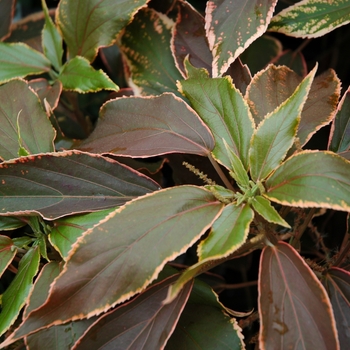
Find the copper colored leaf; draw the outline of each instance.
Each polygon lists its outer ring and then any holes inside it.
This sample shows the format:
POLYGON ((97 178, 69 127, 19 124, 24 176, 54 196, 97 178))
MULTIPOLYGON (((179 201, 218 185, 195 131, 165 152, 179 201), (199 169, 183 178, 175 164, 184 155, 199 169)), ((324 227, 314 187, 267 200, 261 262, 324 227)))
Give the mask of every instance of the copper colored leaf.
POLYGON ((335 115, 340 94, 341 83, 335 72, 331 69, 314 78, 309 94, 302 111, 300 123, 298 128, 297 137, 298 137, 300 146, 305 145, 308 140, 322 127, 330 123, 333 119, 335 115))
POLYGON ((330 150, 339 153, 348 151, 350 148, 350 86, 343 96, 339 103, 337 113, 335 118, 332 124, 331 131, 330 141, 328 146, 330 150))
POLYGON ((174 281, 174 277, 170 277, 154 285, 129 302, 106 314, 99 318, 78 341, 72 350, 95 349, 100 349, 106 347, 113 349, 126 349, 130 350, 147 349, 163 349, 165 344, 173 331, 189 296, 192 288, 193 282, 189 282, 176 299, 170 304, 163 304, 170 283, 174 281))
POLYGON ((293 156, 279 166, 276 170, 267 180, 265 184, 266 190, 264 196, 271 200, 281 204, 300 207, 317 207, 332 208, 337 210, 350 211, 350 162, 335 154, 330 152, 304 151, 293 156))
MULTIPOLYGON (((53 326, 47 329, 42 330, 25 338, 25 342, 28 350, 49 349, 70 350, 72 346, 80 336, 95 320, 94 318, 90 318, 74 322, 70 322, 64 325, 53 326)), ((28 304, 24 312, 23 316, 26 317, 30 311, 35 309, 45 302, 49 291, 50 285, 58 275, 61 269, 59 262, 50 262, 43 267, 35 282, 34 287, 29 298, 28 304)))
POLYGON ((258 303, 260 318, 260 333, 259 337, 261 349, 320 349, 339 350, 336 328, 330 301, 324 288, 315 275, 296 251, 288 243, 280 242, 274 246, 266 246, 263 250, 260 260, 259 279, 258 284, 259 296, 258 303))
POLYGON ((28 75, 46 73, 50 71, 51 63, 44 55, 23 43, 12 43, 14 44, 0 42, 0 50, 1 54, 0 59, 0 83, 4 83, 13 79, 25 77, 28 75))
POLYGON ((28 82, 28 84, 37 94, 40 99, 43 106, 45 106, 45 104, 44 100, 46 100, 52 110, 53 110, 57 107, 62 90, 62 86, 61 82, 57 80, 51 85, 49 83, 46 79, 42 78, 38 78, 40 79, 33 79, 28 82))
POLYGON ((70 214, 100 210, 121 205, 134 198, 160 188, 154 181, 130 168, 110 159, 101 156, 75 151, 66 151, 58 153, 50 153, 24 157, 1 163, 0 168, 0 214, 7 215, 14 213, 19 214, 40 213, 45 219, 53 219, 70 214))
POLYGON ((339 268, 332 267, 325 276, 323 283, 326 288, 332 305, 334 316, 336 322, 338 333, 340 345, 340 349, 346 349, 350 342, 350 331, 349 333, 350 325, 350 272, 339 268))
POLYGON ((59 4, 56 19, 56 21, 63 35, 64 39, 67 44, 70 58, 72 58, 78 55, 86 58, 92 62, 97 54, 99 47, 111 45, 115 40, 117 35, 132 18, 139 8, 146 4, 148 0, 136 0, 132 1, 118 0, 90 0, 80 1, 62 0, 59 4))
POLYGON ((218 299, 218 295, 215 294, 209 286, 199 280, 195 280, 192 292, 173 334, 170 338, 166 346, 165 350, 190 350, 194 349, 203 350, 240 350, 245 349, 242 332, 235 319, 229 316, 218 299))
POLYGON ((4 40, 10 33, 10 27, 12 19, 14 14, 15 8, 15 4, 16 4, 15 0, 0 0, 0 40, 4 40))
POLYGON ((33 279, 37 272, 39 267, 40 257, 40 251, 38 245, 37 247, 29 249, 21 259, 19 264, 17 273, 10 285, 2 295, 0 319, 0 333, 1 335, 14 323, 27 299, 32 288, 33 279))
POLYGON ((144 97, 129 97, 121 98, 107 102, 102 108, 100 114, 100 119, 96 128, 90 137, 79 147, 83 150, 87 150, 96 153, 105 153, 109 152, 132 157, 148 157, 161 154, 172 153, 187 153, 207 156, 214 147, 214 141, 209 129, 192 109, 181 99, 170 93, 166 93, 160 96, 144 97))
POLYGON ((7 268, 8 266, 12 261, 17 251, 13 245, 13 241, 9 237, 1 235, 0 236, 0 277, 7 268))
POLYGON ((300 51, 295 51, 295 52, 289 49, 284 51, 271 62, 277 66, 281 65, 285 65, 291 69, 301 77, 305 77, 307 74, 307 64, 304 56, 302 52, 300 51))
POLYGON ((162 190, 139 198, 114 211, 93 228, 86 231, 78 240, 71 250, 64 268, 60 275, 51 286, 50 294, 45 304, 40 308, 32 312, 10 340, 11 341, 51 325, 97 315, 126 300, 145 289, 158 275, 166 263, 184 252, 197 241, 212 224, 222 210, 222 206, 209 191, 193 186, 182 186, 162 190))
POLYGON ((207 2, 206 13, 206 29, 209 46, 212 51, 213 57, 213 76, 216 77, 225 73, 232 62, 256 39, 264 33, 271 19, 277 0, 243 0, 239 1, 223 0, 212 0, 207 2))
POLYGON ((232 79, 228 76, 212 79, 201 70, 196 70, 187 62, 185 63, 192 72, 189 79, 178 82, 179 88, 190 101, 193 107, 202 119, 208 126, 211 130, 215 139, 215 146, 213 153, 216 159, 225 166, 230 169, 231 165, 223 140, 224 139, 228 145, 240 159, 247 170, 248 166, 248 157, 249 145, 254 129, 253 120, 247 104, 239 90, 232 84, 232 79))
POLYGON ((231 76, 233 84, 235 85, 235 87, 239 89, 243 96, 246 92, 246 90, 252 79, 250 70, 246 64, 243 64, 239 58, 237 58, 230 66, 228 70, 226 71, 225 75, 227 75, 231 76))
POLYGON ((55 132, 41 105, 38 97, 28 85, 26 81, 22 80, 14 80, 4 85, 0 86, 0 122, 1 126, 0 131, 0 158, 9 159, 18 157, 19 145, 18 127, 20 130, 21 142, 23 147, 32 154, 44 152, 50 152, 54 150, 53 141, 55 137, 55 132))
POLYGON ((189 55, 190 62, 197 68, 206 68, 210 73, 211 69, 212 57, 208 44, 204 27, 205 21, 203 17, 188 3, 182 0, 179 4, 179 10, 176 24, 174 28, 171 46, 172 51, 175 59, 176 65, 182 74, 186 76, 185 68, 183 63, 186 56, 189 55))
POLYGON ((120 40, 120 48, 126 59, 128 67, 129 84, 137 95, 156 95, 165 92, 172 92, 182 97, 177 90, 176 85, 176 81, 182 79, 181 74, 175 65, 175 61, 170 48, 171 38, 171 31, 174 25, 173 21, 165 15, 157 12, 150 8, 144 8, 137 13, 132 21, 126 28, 120 40))

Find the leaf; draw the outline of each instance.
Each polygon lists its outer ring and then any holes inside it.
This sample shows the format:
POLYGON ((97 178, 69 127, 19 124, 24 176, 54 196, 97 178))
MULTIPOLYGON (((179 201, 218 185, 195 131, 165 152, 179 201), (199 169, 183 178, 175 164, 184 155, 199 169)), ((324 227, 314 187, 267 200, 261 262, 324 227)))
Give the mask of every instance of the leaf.
POLYGON ((339 0, 326 1, 322 0, 303 0, 285 9, 272 18, 268 30, 283 33, 290 36, 305 38, 314 38, 322 36, 343 25, 345 25, 350 22, 350 5, 347 1, 339 0))
POLYGON ((301 111, 306 100, 317 66, 315 67, 302 82, 297 88, 291 97, 289 98, 276 109, 265 117, 263 121, 260 123, 251 140, 251 147, 249 152, 250 168, 251 175, 254 181, 263 180, 277 167, 284 158, 288 150, 293 144, 300 118, 301 111))
POLYGON ((325 349, 334 350, 339 348, 335 323, 329 299, 325 290, 315 275, 296 251, 288 243, 280 242, 274 246, 267 246, 263 249, 260 260, 258 287, 259 294, 258 303, 261 324, 259 339, 261 349, 283 349, 292 348, 315 349, 325 349))
POLYGON ((51 85, 49 83, 46 79, 40 78, 38 79, 33 79, 28 82, 28 84, 37 94, 41 101, 42 105, 46 107, 45 102, 49 104, 50 108, 53 110, 58 106, 59 100, 62 90, 62 86, 61 82, 57 80, 51 85))
POLYGON ((193 283, 188 283, 176 300, 171 304, 164 305, 163 301, 166 295, 169 284, 174 281, 174 277, 170 277, 154 285, 129 302, 104 315, 96 321, 76 344, 73 350, 85 349, 92 348, 97 349, 106 347, 116 349, 163 349, 167 341, 174 329, 190 294, 193 283))
POLYGON ((17 251, 18 250, 14 249, 13 242, 9 237, 2 235, 0 235, 0 278, 4 272, 10 264, 16 254, 17 251))
POLYGON ((72 216, 55 220, 54 225, 48 237, 50 242, 59 253, 60 253, 65 261, 68 256, 68 254, 72 246, 77 240, 87 229, 91 228, 104 218, 110 213, 116 209, 114 208, 104 210, 87 214, 72 216))
POLYGON ((305 145, 316 132, 322 127, 330 123, 333 119, 335 115, 340 94, 341 83, 335 72, 331 69, 314 78, 309 94, 302 111, 301 118, 298 130, 297 137, 298 137, 300 146, 305 145))
POLYGON ((292 95, 302 80, 297 74, 287 67, 281 66, 269 65, 267 68, 255 74, 247 89, 246 96, 245 96, 256 124, 257 125, 269 114, 272 112, 292 95))
POLYGON ((350 272, 340 268, 332 267, 328 271, 323 281, 328 293, 332 307, 337 327, 340 346, 341 349, 346 349, 350 341, 350 336, 349 332, 350 326, 350 272))
POLYGON ((0 214, 5 215, 13 214, 18 215, 22 214, 39 213, 48 220, 56 219, 62 216, 76 213, 100 210, 121 205, 134 198, 159 189, 159 185, 149 178, 113 160, 96 155, 75 151, 63 151, 65 152, 42 154, 15 159, 0 164, 0 214))
POLYGON ((0 1, 0 41, 2 41, 6 39, 10 34, 10 28, 12 19, 14 15, 15 9, 15 4, 16 4, 14 0, 9 0, 11 1, 0 1))
POLYGON ((128 299, 140 292, 156 278, 166 263, 184 252, 197 241, 212 224, 222 210, 222 206, 209 191, 193 186, 181 186, 163 190, 141 197, 114 211, 93 228, 86 231, 78 240, 71 250, 64 268, 62 272, 51 287, 49 298, 41 308, 32 312, 13 336, 11 341, 46 327, 99 314, 128 299))
MULTIPOLYGON (((90 318, 92 319, 71 322, 64 325, 54 326, 40 331, 25 338, 25 342, 28 350, 33 350, 45 348, 51 349, 70 350, 74 343, 95 320, 95 318, 90 318)), ((24 317, 26 317, 29 312, 37 308, 45 301, 49 291, 50 285, 60 272, 60 264, 56 262, 50 262, 44 266, 37 278, 30 296, 28 304, 24 312, 24 317)))
POLYGON ((56 27, 51 18, 46 4, 46 0, 42 0, 41 2, 45 18, 45 23, 42 34, 42 43, 43 51, 45 55, 50 61, 52 65, 58 72, 62 65, 63 50, 63 46, 62 39, 56 27))
POLYGON ((115 40, 117 35, 132 18, 139 9, 147 3, 147 0, 136 0, 132 1, 116 0, 97 0, 79 1, 61 0, 57 10, 56 22, 68 47, 69 57, 82 56, 86 58, 91 62, 96 57, 99 47, 106 46, 110 46, 115 40))
POLYGON ((109 101, 101 108, 99 121, 92 135, 79 147, 83 150, 91 151, 95 153, 105 153, 110 152, 125 156, 136 157, 147 157, 170 153, 186 153, 207 156, 214 147, 214 139, 209 129, 192 109, 181 99, 170 93, 165 93, 159 96, 145 97, 124 97, 109 101))
POLYGON ((166 350, 190 349, 203 349, 238 350, 245 349, 242 332, 235 319, 230 317, 225 311, 223 305, 219 302, 217 294, 214 293, 210 287, 200 280, 195 280, 191 295, 182 313, 176 328, 166 345, 166 350))
POLYGON ((273 13, 277 0, 246 0, 242 1, 220 0, 207 1, 206 14, 206 31, 210 49, 212 50, 213 58, 213 77, 219 76, 225 73, 232 62, 255 40, 265 32, 273 13))
POLYGON ((211 71, 212 56, 208 44, 204 27, 205 21, 201 14, 194 9, 188 2, 179 2, 178 6, 179 10, 171 42, 171 49, 175 59, 176 66, 185 78, 186 74, 184 63, 184 59, 188 55, 192 65, 198 68, 205 68, 209 71, 211 71))
POLYGON ((96 70, 90 65, 88 60, 80 56, 78 56, 65 63, 60 72, 58 78, 61 82, 64 89, 76 91, 81 93, 94 92, 99 91, 103 89, 108 90, 118 91, 119 87, 110 80, 106 74, 101 70, 96 70))
POLYGON ((0 42, 0 50, 1 54, 0 61, 0 83, 4 83, 16 78, 24 77, 28 75, 32 75, 50 72, 51 63, 44 55, 23 43, 6 43, 0 42))
POLYGON ((282 53, 282 43, 277 39, 269 35, 264 34, 253 42, 240 56, 241 61, 248 66, 250 70, 252 75, 254 75, 264 68, 275 58, 282 53))
POLYGON ((208 237, 200 242, 197 251, 199 259, 198 263, 191 266, 184 271, 175 283, 170 286, 167 297, 164 303, 170 303, 178 296, 185 284, 199 274, 217 265, 217 261, 229 255, 240 247, 246 241, 249 231, 250 225, 254 216, 253 210, 247 205, 236 206, 233 204, 225 206, 219 218, 214 223, 208 237))
POLYGON ((4 217, 0 217, 0 231, 3 231, 16 229, 22 227, 26 225, 23 221, 16 217, 10 217, 2 216, 4 217))
POLYGON ((44 111, 43 110, 37 95, 28 86, 24 80, 14 80, 0 87, 0 102, 1 106, 0 115, 1 126, 0 133, 0 157, 5 159, 17 158, 19 146, 18 140, 17 117, 19 121, 19 127, 21 132, 22 146, 31 153, 52 152, 54 149, 53 141, 55 137, 55 132, 44 111))
POLYGON ((285 227, 290 228, 290 226, 279 214, 276 210, 271 204, 270 201, 265 198, 261 196, 255 196, 252 200, 251 204, 255 211, 268 221, 285 227))
MULTIPOLYGON (((253 121, 248 106, 239 90, 235 88, 230 77, 219 78, 211 79, 202 72, 198 71, 198 76, 179 82, 179 88, 190 101, 193 107, 212 132, 215 140, 215 146, 213 153, 217 160, 229 169, 231 169, 231 163, 226 151, 223 139, 227 142, 228 145, 240 159, 247 170, 248 168, 248 153, 250 140, 254 130, 253 121)), ((188 69, 191 69, 190 64, 187 63, 188 69)))
POLYGON ((247 87, 250 83, 252 78, 250 70, 246 64, 243 64, 239 58, 237 58, 230 66, 228 70, 226 71, 225 75, 227 75, 231 76, 233 84, 235 85, 235 87, 239 89, 243 96, 246 92, 247 87))
POLYGON ((120 40, 120 48, 124 55, 128 64, 129 84, 137 95, 157 95, 166 92, 172 92, 180 97, 182 97, 177 90, 175 81, 183 79, 175 64, 170 47, 171 33, 174 23, 170 18, 149 8, 144 8, 138 12, 132 22, 126 27, 123 35, 120 40))
POLYGON ((343 158, 327 151, 305 151, 291 157, 277 168, 275 172, 268 178, 265 184, 266 192, 262 195, 269 199, 280 204, 306 208, 311 207, 316 207, 331 208, 336 210, 349 211, 350 207, 350 181, 349 177, 350 167, 350 163, 343 158))
POLYGON ((2 334, 14 323, 32 288, 33 279, 37 272, 39 267, 40 256, 39 247, 29 249, 20 261, 17 274, 2 296, 2 309, 0 315, 0 334, 2 334))
POLYGON ((338 152, 344 152, 350 149, 350 86, 344 94, 339 104, 336 116, 332 124, 331 131, 330 139, 328 147, 331 151, 338 152))

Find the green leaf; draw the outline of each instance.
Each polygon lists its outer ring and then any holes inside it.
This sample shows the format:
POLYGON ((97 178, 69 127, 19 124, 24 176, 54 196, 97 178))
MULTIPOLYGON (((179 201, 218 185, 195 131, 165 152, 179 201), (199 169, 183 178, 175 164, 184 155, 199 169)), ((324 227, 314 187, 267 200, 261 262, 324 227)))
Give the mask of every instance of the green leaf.
POLYGON ((145 98, 141 97, 125 97, 110 101, 104 104, 100 112, 100 118, 95 130, 79 148, 93 153, 105 153, 110 152, 125 156, 136 157, 147 157, 170 153, 186 153, 207 156, 214 147, 214 139, 209 129, 199 117, 195 111, 186 104, 183 100, 171 93, 164 94, 145 98))
POLYGON ((53 141, 55 137, 55 132, 43 109, 37 96, 24 80, 14 80, 0 87, 0 103, 1 107, 0 114, 0 122, 1 126, 0 133, 0 157, 6 160, 18 157, 19 141, 18 129, 20 129, 21 143, 24 148, 32 154, 44 152, 52 152, 54 149, 53 141))
POLYGON ((110 213, 116 209, 112 208, 87 214, 72 216, 55 220, 54 225, 48 238, 50 242, 66 261, 69 252, 72 246, 77 240, 87 229, 91 228, 104 218, 110 213))
POLYGON ((227 154, 230 160, 232 173, 230 173, 234 178, 238 185, 241 186, 248 188, 250 185, 249 181, 249 177, 240 159, 239 158, 228 145, 224 138, 223 142, 227 152, 227 154))
POLYGON ((225 257, 232 253, 236 250, 246 241, 251 223, 254 217, 254 214, 251 208, 246 204, 239 206, 235 206, 233 203, 225 207, 220 216, 215 222, 212 227, 212 229, 208 237, 199 244, 198 249, 198 256, 200 261, 225 257))
POLYGON ((328 146, 331 151, 338 153, 348 151, 350 148, 350 86, 343 96, 338 106, 338 110, 335 118, 332 124, 331 131, 330 141, 328 146))
POLYGON ((214 223, 211 231, 208 237, 199 244, 198 249, 199 262, 185 270, 174 284, 170 286, 166 300, 163 302, 168 303, 173 301, 181 291, 185 284, 199 274, 209 269, 216 264, 217 261, 229 255, 240 247, 245 241, 248 235, 249 229, 254 216, 253 210, 246 204, 240 206, 236 206, 233 204, 225 206, 219 218, 214 223))
POLYGON ((190 297, 182 313, 174 332, 168 341, 165 348, 167 350, 194 349, 239 350, 244 349, 243 334, 235 319, 230 317, 225 311, 223 305, 219 302, 217 294, 207 285, 199 280, 195 281, 190 297))
POLYGON ((199 239, 212 224, 222 210, 222 206, 209 191, 193 186, 182 186, 163 190, 139 198, 111 213, 96 226, 86 231, 73 247, 69 255, 63 271, 51 287, 50 294, 46 303, 40 308, 32 312, 14 335, 14 339, 31 333, 50 325, 97 315, 130 298, 141 291, 154 280, 167 262, 182 254, 199 239))
POLYGON ((46 4, 46 0, 42 0, 41 2, 45 18, 45 23, 42 34, 42 43, 43 51, 45 55, 50 61, 52 65, 58 72, 62 65, 63 50, 63 46, 62 39, 56 27, 51 18, 46 4))
MULTIPOLYGON (((254 124, 247 104, 239 90, 235 88, 230 77, 218 78, 212 79, 207 76, 205 77, 203 71, 197 70, 197 77, 184 80, 178 83, 180 89, 190 101, 193 107, 202 119, 209 127, 214 135, 215 143, 215 147, 213 153, 217 160, 229 169, 231 169, 231 162, 227 154, 226 148, 223 142, 223 138, 228 145, 240 159, 246 169, 248 169, 248 154, 250 141, 254 128, 254 124)), ((187 62, 187 69, 194 71, 190 64, 187 62)), ((191 76, 195 75, 192 72, 191 76)))
POLYGON ((350 5, 348 1, 340 0, 333 0, 329 1, 319 0, 303 0, 285 9, 272 18, 271 22, 268 29, 272 31, 280 32, 293 37, 314 38, 322 36, 341 26, 345 25, 350 22, 350 5))
POLYGON ((26 225, 26 223, 16 217, 4 216, 5 217, 0 217, 0 231, 3 231, 16 229, 22 227, 26 225))
POLYGON ((6 236, 0 235, 0 277, 1 277, 3 273, 7 268, 12 261, 17 251, 13 246, 13 242, 10 238, 6 236))
MULTIPOLYGON (((269 35, 264 34, 253 42, 240 56, 241 61, 248 66, 252 75, 254 75, 264 68, 274 59, 282 53, 282 43, 277 39, 269 35)), ((265 91, 265 93, 270 91, 265 91)))
MULTIPOLYGON (((79 321, 66 323, 68 324, 53 326, 26 337, 25 342, 29 350, 42 349, 49 349, 70 350, 76 341, 96 319, 94 318, 79 321)), ((43 267, 35 282, 34 287, 29 299, 28 304, 24 311, 24 317, 26 317, 30 312, 43 304, 47 297, 50 287, 50 285, 58 275, 61 269, 59 262, 50 262, 43 267)))
POLYGON ((0 1, 0 41, 2 41, 7 38, 10 34, 10 30, 11 22, 13 18, 15 10, 15 6, 16 4, 15 0, 11 0, 9 1, 0 1))
POLYGON ((183 79, 175 64, 170 47, 170 43, 172 36, 171 31, 174 24, 168 17, 149 8, 144 8, 138 12, 132 22, 126 27, 123 35, 120 40, 120 48, 125 56, 130 71, 129 84, 138 95, 157 95, 166 92, 172 92, 180 97, 182 97, 177 90, 175 81, 183 79))
POLYGON ((65 215, 100 210, 121 205, 134 198, 159 189, 159 185, 149 178, 138 172, 113 160, 97 155, 89 154, 78 151, 66 151, 57 153, 48 153, 25 157, 1 163, 0 168, 0 214, 7 215, 13 213, 20 214, 39 213, 45 218, 51 220, 65 215))
POLYGON ((22 258, 19 264, 18 271, 15 277, 2 296, 2 309, 0 315, 0 334, 3 334, 15 321, 21 309, 25 303, 32 288, 33 279, 37 272, 39 267, 40 256, 39 247, 31 248, 22 258))
POLYGON ((326 288, 331 302, 335 320, 337 327, 340 346, 340 349, 346 349, 350 341, 350 336, 349 332, 350 326, 350 272, 339 268, 333 267, 328 270, 326 275, 324 276, 323 283, 326 288))
POLYGON ((170 277, 154 285, 139 295, 131 301, 119 307, 104 315, 95 322, 77 343, 74 350, 93 348, 94 349, 101 349, 105 347, 116 349, 163 349, 166 342, 173 331, 190 294, 194 282, 188 284, 174 302, 170 304, 164 305, 163 301, 166 295, 169 284, 174 281, 174 277, 170 277))
POLYGON ((263 180, 281 163, 289 149, 293 144, 300 118, 301 112, 311 86, 312 81, 316 71, 317 65, 297 88, 291 97, 289 98, 276 109, 265 117, 265 119, 260 123, 251 140, 251 146, 249 154, 250 166, 251 175, 254 181, 263 180))
POLYGON ((259 344, 262 349, 283 349, 300 347, 306 349, 339 349, 336 327, 330 301, 324 288, 313 272, 301 257, 289 244, 280 241, 276 246, 267 246, 263 249, 260 260, 258 287, 259 294, 258 303, 260 318, 260 327, 259 344))
POLYGON ((265 184, 266 191, 263 196, 280 204, 301 207, 320 207, 329 208, 346 211, 350 211, 350 181, 349 177, 350 169, 350 163, 343 158, 331 152, 305 151, 293 156, 279 166, 276 170, 267 180, 265 184))
POLYGON ((259 0, 246 0, 242 1, 220 0, 207 1, 206 16, 206 29, 209 46, 212 51, 213 57, 213 77, 223 75, 227 70, 232 62, 256 39, 264 33, 271 19, 277 0, 269 0, 265 1, 259 0))
POLYGON ((82 56, 86 58, 91 62, 96 57, 99 47, 111 45, 115 40, 118 34, 131 19, 138 9, 146 4, 148 0, 135 0, 131 1, 119 0, 94 0, 82 1, 61 0, 58 7, 56 20, 68 48, 69 57, 82 56))
POLYGON ((201 14, 194 9, 188 2, 179 2, 178 5, 179 10, 175 26, 173 32, 173 37, 171 43, 171 49, 175 59, 176 65, 184 77, 186 76, 184 61, 187 55, 189 55, 190 62, 197 68, 205 68, 211 72, 212 55, 209 49, 204 26, 205 26, 205 21, 201 14))
POLYGON ((251 202, 252 206, 257 213, 258 213, 269 222, 271 222, 285 227, 290 228, 290 226, 278 213, 275 208, 271 205, 270 201, 265 198, 261 196, 255 196, 252 200, 251 202))
POLYGON ((94 92, 99 91, 103 89, 108 90, 118 91, 119 87, 111 81, 109 77, 101 70, 95 70, 90 64, 88 60, 80 56, 78 56, 65 63, 60 72, 58 78, 61 82, 64 89, 76 91, 81 93, 94 92))
POLYGON ((0 50, 1 54, 0 59, 0 84, 16 78, 20 78, 29 75, 40 74, 49 72, 51 67, 50 61, 42 54, 23 43, 12 43, 14 44, 0 42, 0 50))

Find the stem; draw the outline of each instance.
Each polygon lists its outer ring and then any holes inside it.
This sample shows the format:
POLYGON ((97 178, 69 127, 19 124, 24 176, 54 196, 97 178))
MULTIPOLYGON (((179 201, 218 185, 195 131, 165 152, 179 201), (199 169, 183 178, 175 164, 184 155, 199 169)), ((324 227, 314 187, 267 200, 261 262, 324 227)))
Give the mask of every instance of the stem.
POLYGON ((340 266, 343 261, 348 255, 350 251, 350 240, 348 240, 348 241, 344 248, 334 263, 333 266, 340 266))
POLYGON ((294 248, 296 247, 296 243, 299 241, 309 224, 317 210, 317 208, 312 208, 307 215, 303 223, 292 238, 291 237, 290 243, 294 248))
POLYGON ((227 178, 220 167, 220 166, 214 159, 210 153, 209 153, 208 157, 211 163, 221 179, 227 188, 233 191, 235 191, 232 185, 227 178))

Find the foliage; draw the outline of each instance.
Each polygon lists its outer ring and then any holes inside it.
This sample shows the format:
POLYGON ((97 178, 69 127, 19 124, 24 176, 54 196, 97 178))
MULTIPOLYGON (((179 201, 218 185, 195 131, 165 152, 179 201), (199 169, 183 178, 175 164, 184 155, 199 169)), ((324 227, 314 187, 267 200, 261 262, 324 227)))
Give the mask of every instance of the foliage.
MULTIPOLYGON (((341 349, 349 343, 350 303, 349 276, 350 146, 350 87, 341 95, 340 80, 331 68, 317 74, 317 63, 307 72, 305 59, 300 49, 291 54, 282 51, 282 44, 274 32, 305 38, 322 36, 349 22, 349 4, 341 0, 304 0, 273 15, 280 3, 276 0, 208 1, 204 16, 185 0, 163 1, 61 0, 56 9, 49 10, 43 0, 41 14, 11 25, 15 2, 0 2, 0 105, 0 226, 1 310, 0 317, 1 349, 22 340, 28 349, 40 349, 48 346, 63 349, 186 349, 242 349, 255 342, 260 349, 301 348, 341 349), (230 299, 220 294, 228 285, 221 280, 247 256, 259 257, 257 300, 250 305, 258 311, 232 310, 230 299), (335 245, 329 247, 312 220, 327 213, 347 218, 347 228, 335 245), (329 123, 326 149, 311 149, 310 144, 329 123), (170 167, 173 176, 166 175, 170 167)), ((247 287, 243 298, 253 299, 247 287)))

